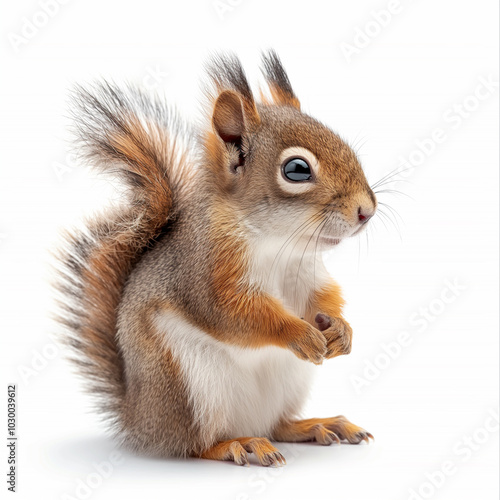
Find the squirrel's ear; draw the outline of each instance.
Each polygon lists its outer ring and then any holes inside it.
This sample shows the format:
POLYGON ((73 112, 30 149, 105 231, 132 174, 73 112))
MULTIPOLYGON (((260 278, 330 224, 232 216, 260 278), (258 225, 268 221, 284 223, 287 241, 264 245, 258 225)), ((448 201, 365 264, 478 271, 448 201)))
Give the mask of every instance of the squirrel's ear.
POLYGON ((262 58, 263 64, 262 70, 267 81, 271 92, 272 97, 275 103, 279 105, 288 105, 300 110, 300 103, 291 86, 289 79, 277 54, 274 50, 269 50, 267 54, 263 54, 262 58))
POLYGON ((239 141, 244 134, 255 127, 261 121, 254 104, 245 101, 237 92, 230 90, 225 90, 219 94, 215 102, 212 117, 212 123, 215 130, 219 137, 225 142, 229 142, 234 143, 239 141))
POLYGON ((213 127, 220 138, 225 142, 236 142, 241 138, 245 131, 245 121, 241 99, 238 94, 232 91, 223 91, 217 98, 214 105, 212 119, 213 127))
POLYGON ((214 100, 212 115, 212 124, 217 134, 226 142, 234 142, 246 132, 250 132, 256 129, 260 123, 260 118, 251 89, 239 59, 232 55, 226 54, 213 57, 208 67, 209 74, 215 85, 214 92, 208 91, 209 98, 214 100))

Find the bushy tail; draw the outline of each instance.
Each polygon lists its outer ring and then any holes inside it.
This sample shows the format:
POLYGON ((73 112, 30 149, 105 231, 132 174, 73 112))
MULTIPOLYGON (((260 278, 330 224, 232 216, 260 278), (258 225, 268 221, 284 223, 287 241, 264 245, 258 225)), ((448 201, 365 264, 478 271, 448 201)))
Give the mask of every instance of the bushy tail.
POLYGON ((189 133, 163 103, 146 95, 130 86, 125 92, 106 82, 89 89, 78 88, 74 96, 73 114, 76 124, 77 136, 83 157, 96 169, 116 176, 126 185, 128 198, 125 204, 87 222, 86 229, 66 235, 66 246, 58 256, 59 263, 57 289, 62 292, 57 320, 65 326, 64 341, 70 346, 73 360, 78 366, 80 373, 90 382, 89 391, 98 396, 98 409, 108 418, 116 422, 125 393, 123 360, 116 341, 116 315, 125 281, 142 253, 174 218, 189 185, 187 167, 189 160, 183 145, 189 143, 189 133))

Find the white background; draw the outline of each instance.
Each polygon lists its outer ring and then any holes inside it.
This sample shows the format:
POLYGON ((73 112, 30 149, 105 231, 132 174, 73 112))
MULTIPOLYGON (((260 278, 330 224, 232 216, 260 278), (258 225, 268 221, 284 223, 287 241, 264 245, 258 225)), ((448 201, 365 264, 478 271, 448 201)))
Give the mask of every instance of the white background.
MULTIPOLYGON (((485 91, 480 79, 498 81, 498 3, 494 0, 455 1, 403 0, 382 28, 372 14, 396 5, 385 0, 348 2, 236 0, 194 0, 184 2, 69 0, 47 19, 37 0, 4 3, 2 19, 1 146, 0 225, 2 402, 6 400, 6 383, 18 383, 18 499, 95 498, 207 498, 226 499, 307 498, 353 500, 426 498, 430 499, 498 499, 498 421, 491 417, 498 409, 498 86, 485 91), (353 353, 320 366, 305 416, 345 415, 374 434, 377 440, 369 446, 278 445, 289 461, 287 467, 276 470, 197 460, 154 460, 123 453, 110 474, 96 475, 94 464, 110 460, 115 447, 94 415, 78 381, 51 341, 49 251, 56 247, 61 229, 75 224, 108 198, 111 186, 91 176, 67 156, 67 95, 72 85, 105 76, 119 82, 130 80, 159 89, 188 116, 198 116, 203 64, 213 49, 235 50, 242 59, 253 83, 257 83, 259 50, 273 47, 280 53, 304 109, 330 126, 358 148, 369 180, 374 182, 395 167, 418 163, 402 182, 389 186, 411 195, 411 199, 385 192, 378 199, 397 209, 399 229, 378 217, 366 238, 345 243, 328 256, 329 267, 344 289, 348 304, 346 314, 355 331, 353 353), (26 18, 44 25, 30 30, 31 39, 19 40, 26 18), (393 344, 404 331, 412 343, 399 349, 393 344), (348 60, 341 48, 356 41, 356 53, 348 60), (434 486, 427 475, 448 466, 449 475, 434 474, 434 486), (394 360, 385 356, 382 344, 392 344, 394 360), (426 142, 429 154, 418 153, 417 140, 426 142), (457 283, 461 288, 452 295, 446 282, 457 283), (459 118, 457 106, 465 105, 467 117, 459 118), (433 133, 442 138, 440 144, 429 145, 433 133), (363 48, 361 31, 370 32, 363 48), (90 480, 90 490, 77 486, 90 480)), ((1 436, 6 435, 6 403, 1 403, 1 436)), ((6 472, 6 448, 2 445, 0 472, 6 472)), ((7 486, 2 478, 2 499, 7 486)))

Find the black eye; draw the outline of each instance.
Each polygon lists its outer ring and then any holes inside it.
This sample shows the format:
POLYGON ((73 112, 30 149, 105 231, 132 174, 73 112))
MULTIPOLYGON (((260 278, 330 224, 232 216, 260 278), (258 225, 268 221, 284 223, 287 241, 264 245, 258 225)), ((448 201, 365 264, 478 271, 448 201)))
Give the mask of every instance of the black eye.
POLYGON ((283 175, 287 180, 295 182, 299 182, 308 181, 312 179, 312 174, 311 169, 309 165, 304 159, 300 158, 293 158, 285 163, 283 167, 283 175))

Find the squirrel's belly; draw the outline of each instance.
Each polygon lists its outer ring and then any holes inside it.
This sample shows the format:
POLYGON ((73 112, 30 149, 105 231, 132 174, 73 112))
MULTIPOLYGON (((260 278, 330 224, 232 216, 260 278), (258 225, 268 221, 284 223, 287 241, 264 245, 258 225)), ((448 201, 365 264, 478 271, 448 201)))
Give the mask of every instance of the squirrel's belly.
POLYGON ((309 391, 314 367, 311 363, 301 360, 287 350, 272 346, 256 349, 241 348, 217 341, 213 337, 192 325, 176 312, 162 312, 157 321, 158 332, 163 338, 166 346, 179 364, 181 373, 186 385, 195 420, 208 438, 225 439, 246 436, 268 436, 281 418, 296 416, 300 411, 309 391))

